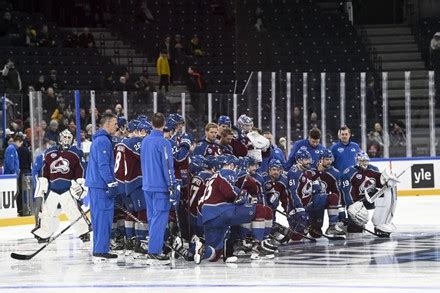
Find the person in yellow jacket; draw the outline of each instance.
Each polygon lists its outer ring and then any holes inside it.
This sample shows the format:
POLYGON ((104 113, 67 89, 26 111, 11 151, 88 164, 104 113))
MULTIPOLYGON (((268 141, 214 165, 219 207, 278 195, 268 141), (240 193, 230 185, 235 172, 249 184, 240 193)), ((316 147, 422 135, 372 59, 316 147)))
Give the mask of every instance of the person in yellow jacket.
POLYGON ((163 85, 165 88, 165 92, 168 92, 168 87, 170 75, 170 68, 168 60, 167 53, 168 53, 166 49, 162 49, 164 50, 161 50, 160 55, 157 60, 157 66, 156 64, 157 69, 157 73, 160 77, 159 90, 161 90, 163 85))

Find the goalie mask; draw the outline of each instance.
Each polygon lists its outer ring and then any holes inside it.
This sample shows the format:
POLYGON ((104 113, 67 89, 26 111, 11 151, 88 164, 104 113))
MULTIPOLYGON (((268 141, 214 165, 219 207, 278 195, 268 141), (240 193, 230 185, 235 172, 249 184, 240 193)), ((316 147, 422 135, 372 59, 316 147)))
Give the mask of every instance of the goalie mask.
POLYGON ((59 142, 60 146, 64 149, 69 149, 71 146, 73 142, 73 136, 71 132, 68 130, 66 129, 60 133, 59 136, 59 142))
POLYGON ((250 117, 244 114, 237 119, 237 127, 243 131, 245 133, 247 133, 251 131, 253 126, 253 119, 250 117))
POLYGON ((356 159, 357 165, 358 166, 362 169, 364 169, 364 170, 368 168, 369 162, 370 160, 368 154, 362 151, 356 155, 356 159))

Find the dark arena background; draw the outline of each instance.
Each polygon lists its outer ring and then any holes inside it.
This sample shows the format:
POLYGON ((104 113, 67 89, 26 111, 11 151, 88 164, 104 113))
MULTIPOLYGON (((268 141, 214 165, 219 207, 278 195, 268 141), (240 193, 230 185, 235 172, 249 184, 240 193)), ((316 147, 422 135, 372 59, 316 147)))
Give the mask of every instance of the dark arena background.
MULTIPOLYGON (((421 0, 70 0, 0 0, 1 111, 0 116, 0 260, 0 292, 125 291, 144 292, 278 291, 323 292, 440 292, 440 156, 440 113, 439 109, 440 61, 440 1, 421 0), (138 262, 127 253, 119 254, 117 263, 92 263, 90 243, 82 243, 70 228, 29 261, 10 258, 12 252, 31 254, 41 247, 31 233, 37 218, 33 164, 49 143, 57 143, 59 133, 66 128, 74 134, 74 144, 81 148, 87 161, 92 138, 104 113, 112 113, 129 121, 141 115, 149 117, 155 112, 178 113, 185 119, 184 131, 192 136, 194 145, 205 137, 205 125, 210 121, 216 123, 221 115, 229 116, 234 126, 242 113, 252 118, 254 126, 266 134, 271 133, 270 143, 288 160, 294 142, 307 138, 311 129, 320 128, 320 143, 327 148, 338 142, 338 130, 345 125, 351 129, 351 138, 370 158, 370 164, 398 175, 396 207, 393 220, 396 229, 389 238, 378 238, 370 220, 363 233, 337 240, 320 237, 316 242, 305 239, 281 244, 273 259, 240 259, 236 262, 203 262, 199 265, 177 258, 171 258, 171 265, 157 267, 138 262), (4 174, 7 148, 18 134, 25 140, 19 149, 20 174, 4 174), (167 61, 169 69, 161 68, 159 56, 167 61)), ((276 222, 289 226, 285 216, 276 212, 276 222)), ((60 230, 71 223, 62 212, 60 230)), ((81 208, 87 210, 89 205, 86 197, 81 208)), ((324 229, 330 223, 324 215, 324 229)))

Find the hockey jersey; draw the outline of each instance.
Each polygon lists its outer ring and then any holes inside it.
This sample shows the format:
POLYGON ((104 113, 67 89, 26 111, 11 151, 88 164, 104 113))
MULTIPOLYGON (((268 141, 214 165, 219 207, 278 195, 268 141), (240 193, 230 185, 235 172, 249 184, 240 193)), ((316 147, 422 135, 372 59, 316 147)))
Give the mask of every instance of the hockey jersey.
POLYGON ((266 202, 273 210, 277 209, 279 203, 280 201, 282 206, 285 211, 289 211, 291 209, 292 205, 289 192, 288 186, 288 182, 287 177, 282 173, 278 179, 274 180, 271 177, 267 172, 262 175, 263 179, 263 190, 266 202))
POLYGON ((213 174, 207 171, 202 171, 197 174, 191 178, 190 185, 188 189, 188 202, 185 204, 188 208, 190 213, 193 217, 197 217, 198 213, 200 213, 198 205, 200 200, 203 196, 205 189, 207 183, 213 174))
POLYGON ((72 179, 84 178, 83 157, 82 151, 75 146, 70 147, 68 150, 63 150, 58 146, 54 146, 46 151, 44 158, 43 169, 43 175, 49 182, 49 190, 59 193, 63 193, 70 189, 72 179))
POLYGON ((221 154, 221 147, 215 142, 210 142, 205 139, 204 139, 197 143, 197 145, 193 151, 193 155, 211 156, 217 156, 221 154))
POLYGON ((364 191, 370 184, 374 184, 378 189, 383 187, 380 180, 381 174, 376 166, 368 165, 367 169, 363 169, 355 165, 348 168, 343 172, 341 182, 345 205, 350 205, 355 202, 361 199, 364 195, 363 196, 364 191))

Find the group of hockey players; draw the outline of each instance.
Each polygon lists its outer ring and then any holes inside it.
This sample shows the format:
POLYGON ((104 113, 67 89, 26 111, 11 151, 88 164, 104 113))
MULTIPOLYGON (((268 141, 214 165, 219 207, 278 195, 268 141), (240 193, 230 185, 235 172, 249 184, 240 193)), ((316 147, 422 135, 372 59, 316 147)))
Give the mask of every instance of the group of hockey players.
MULTIPOLYGON (((181 115, 175 113, 168 115, 163 133, 172 148, 174 172, 179 196, 173 198, 173 205, 169 213, 167 228, 164 235, 153 235, 163 239, 163 254, 169 254, 199 263, 203 261, 215 262, 221 258, 231 262, 248 257, 252 259, 273 258, 279 246, 294 241, 306 241, 321 237, 331 240, 338 240, 367 231, 379 237, 388 237, 396 228, 391 224, 396 202, 396 190, 397 178, 385 171, 381 172, 371 164, 368 155, 351 142, 349 128, 343 127, 339 132, 340 142, 329 150, 319 143, 320 133, 318 129, 311 129, 308 137, 295 143, 287 161, 282 157, 272 144, 253 124, 252 118, 242 114, 234 126, 229 116, 219 116, 217 123, 206 123, 204 139, 195 143, 190 134, 184 132, 185 121, 181 115), (375 230, 371 231, 365 228, 371 208, 375 210, 372 219, 375 230), (281 225, 277 219, 287 217, 287 225, 281 225), (323 231, 325 213, 328 217, 328 227, 323 231)), ((110 235, 112 250, 132 251, 140 259, 149 252, 149 239, 153 237, 149 229, 147 205, 142 184, 141 152, 142 142, 152 131, 152 124, 145 115, 127 122, 123 117, 117 119, 119 131, 113 138, 114 174, 117 183, 112 230, 110 235)), ((84 183, 86 165, 81 151, 73 143, 73 135, 66 130, 60 133, 59 144, 49 149, 43 154, 35 196, 43 198, 38 224, 32 232, 41 243, 47 241, 57 229, 59 212, 64 210, 71 221, 81 218, 74 227, 80 239, 90 241, 91 224, 80 206, 88 191, 84 183)))

